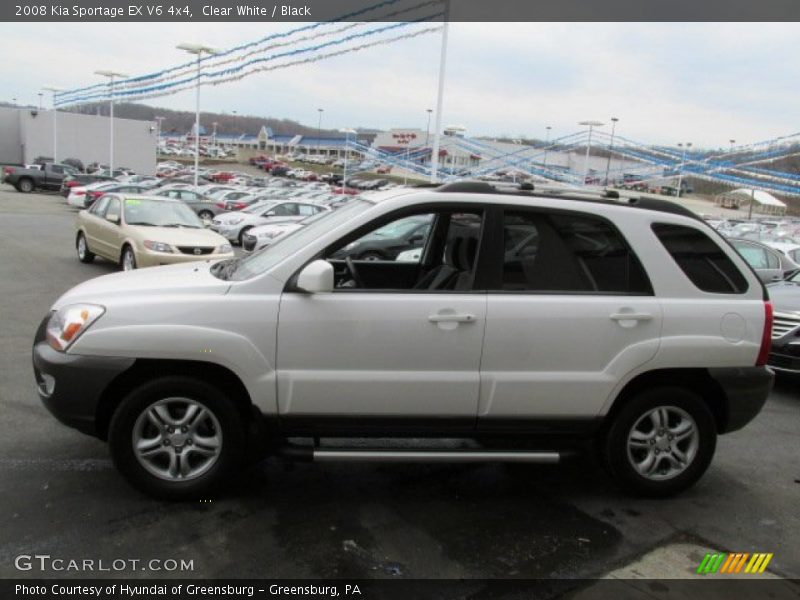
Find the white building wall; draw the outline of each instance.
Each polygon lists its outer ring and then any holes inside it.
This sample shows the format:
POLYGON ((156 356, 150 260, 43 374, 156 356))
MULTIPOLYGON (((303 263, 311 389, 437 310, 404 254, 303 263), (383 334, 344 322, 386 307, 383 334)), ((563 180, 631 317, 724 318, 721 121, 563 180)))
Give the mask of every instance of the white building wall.
MULTIPOLYGON (((0 162, 29 163, 39 156, 53 157, 53 110, 17 109, 0 109, 0 162), (15 120, 18 126, 13 126, 15 120)), ((57 113, 57 159, 76 158, 87 164, 94 162, 108 164, 110 147, 110 123, 108 117, 62 112, 57 113)), ((114 154, 114 167, 128 167, 142 174, 154 174, 156 162, 156 145, 155 122, 114 118, 115 149, 114 154)))

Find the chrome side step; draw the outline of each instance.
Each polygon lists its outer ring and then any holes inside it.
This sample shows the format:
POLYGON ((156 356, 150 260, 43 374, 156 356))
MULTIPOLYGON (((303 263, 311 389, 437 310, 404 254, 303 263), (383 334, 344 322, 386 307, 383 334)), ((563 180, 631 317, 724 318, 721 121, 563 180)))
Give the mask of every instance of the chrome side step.
POLYGON ((507 462, 549 464, 556 464, 560 462, 562 457, 560 452, 491 451, 475 450, 468 449, 456 451, 446 450, 364 449, 314 448, 311 452, 311 459, 320 462, 444 462, 455 463, 478 462, 507 462))

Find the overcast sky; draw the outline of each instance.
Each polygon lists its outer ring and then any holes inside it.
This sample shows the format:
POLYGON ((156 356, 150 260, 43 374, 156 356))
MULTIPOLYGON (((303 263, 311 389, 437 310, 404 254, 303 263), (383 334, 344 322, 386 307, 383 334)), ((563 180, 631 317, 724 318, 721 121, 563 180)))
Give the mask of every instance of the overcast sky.
MULTIPOLYGON (((800 131, 797 88, 799 84, 800 24, 616 24, 451 23, 443 123, 464 125, 470 135, 544 136, 545 126, 552 125, 554 137, 576 132, 578 120, 620 118, 617 132, 640 142, 672 144, 685 140, 704 147, 727 147, 731 138, 744 144, 800 131)), ((318 107, 324 108, 323 127, 426 127, 427 110, 435 105, 441 35, 433 34, 320 62, 263 74, 203 91, 202 109, 293 119, 316 127, 318 107)), ((93 70, 112 69, 133 75, 151 72, 186 61, 187 55, 173 48, 179 41, 202 42, 222 49, 298 25, 263 23, 210 24, 78 23, 40 24, 1 24, 0 29, 0 100, 37 104, 39 87, 49 84, 67 88, 97 83, 93 70)), ((150 102, 156 106, 194 110, 194 92, 188 91, 150 102)))

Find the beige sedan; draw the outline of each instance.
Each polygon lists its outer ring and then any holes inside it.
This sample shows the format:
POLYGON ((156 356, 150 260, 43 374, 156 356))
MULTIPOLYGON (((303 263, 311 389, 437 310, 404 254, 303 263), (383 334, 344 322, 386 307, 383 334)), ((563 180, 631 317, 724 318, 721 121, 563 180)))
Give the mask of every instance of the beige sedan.
POLYGON ((201 260, 233 258, 234 254, 230 244, 220 235, 205 228, 202 222, 188 206, 179 200, 162 197, 116 194, 107 194, 98 199, 89 209, 80 212, 77 221, 76 248, 80 262, 89 263, 99 256, 117 263, 125 270, 151 266, 180 263, 201 260))

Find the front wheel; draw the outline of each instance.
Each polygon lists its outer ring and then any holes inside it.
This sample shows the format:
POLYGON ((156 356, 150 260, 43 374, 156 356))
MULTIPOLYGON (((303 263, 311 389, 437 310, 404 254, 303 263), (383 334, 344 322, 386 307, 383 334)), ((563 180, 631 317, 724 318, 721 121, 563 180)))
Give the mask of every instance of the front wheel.
POLYGON ((714 417, 701 397, 686 389, 675 387, 664 387, 643 391, 635 396, 617 413, 603 441, 603 456, 607 468, 617 483, 632 493, 654 497, 670 496, 690 487, 702 476, 712 460, 716 445, 716 429, 714 417))
POLYGON ((135 255, 132 248, 126 245, 123 249, 121 260, 121 266, 124 271, 131 271, 137 268, 136 260, 135 255))
POLYGON ((230 399, 215 387, 195 378, 184 376, 172 376, 154 380, 144 384, 124 398, 111 420, 108 437, 112 458, 116 467, 131 484, 150 495, 166 499, 187 499, 200 497, 215 490, 241 462, 244 448, 245 431, 240 414, 230 399))
POLYGON ((76 248, 78 257, 81 263, 90 263, 94 261, 95 256, 89 249, 85 236, 83 232, 79 232, 77 237, 76 244, 76 248))
POLYGON ((213 220, 214 216, 214 213, 208 210, 203 210, 198 213, 198 216, 203 220, 209 220, 207 221, 213 220))

